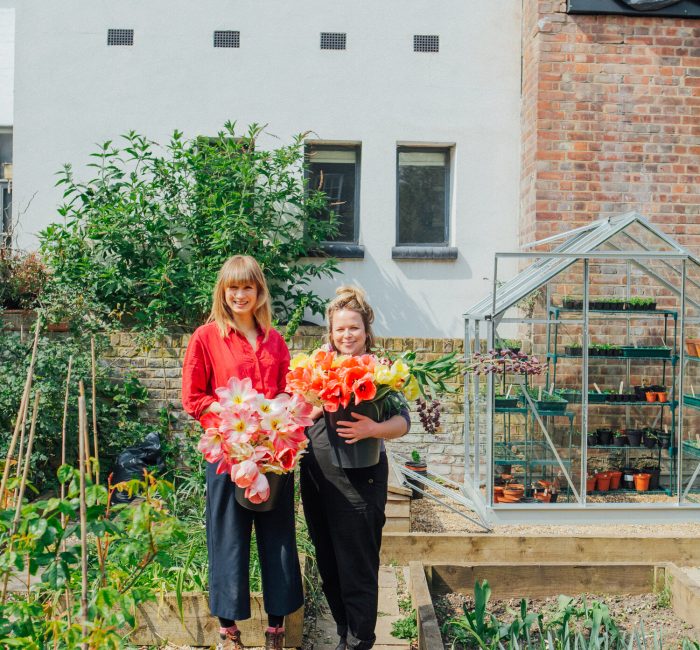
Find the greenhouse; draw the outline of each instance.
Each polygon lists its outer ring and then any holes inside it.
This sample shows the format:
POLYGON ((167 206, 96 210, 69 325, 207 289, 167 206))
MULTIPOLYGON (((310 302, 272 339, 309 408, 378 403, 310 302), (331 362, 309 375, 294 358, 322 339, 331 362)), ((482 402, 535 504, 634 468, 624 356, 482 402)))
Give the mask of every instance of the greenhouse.
POLYGON ((646 522, 689 518, 700 512, 700 260, 638 213, 609 218, 530 244, 524 252, 495 254, 492 293, 465 313, 465 348, 468 366, 465 382, 465 490, 492 521, 548 521, 609 519, 612 510, 620 520, 646 522))

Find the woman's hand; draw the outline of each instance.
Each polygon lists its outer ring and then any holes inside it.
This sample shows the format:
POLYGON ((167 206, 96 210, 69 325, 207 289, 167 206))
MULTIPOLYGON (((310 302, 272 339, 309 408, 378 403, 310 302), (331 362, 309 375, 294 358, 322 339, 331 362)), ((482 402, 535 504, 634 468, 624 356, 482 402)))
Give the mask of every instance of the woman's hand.
POLYGON ((354 412, 350 414, 356 421, 338 421, 336 430, 338 435, 346 440, 346 444, 353 444, 361 440, 372 437, 376 437, 379 432, 378 423, 366 416, 354 412))
POLYGON ((213 402, 213 403, 209 405, 209 407, 203 411, 202 415, 203 415, 209 412, 217 414, 221 413, 223 411, 223 407, 221 406, 219 402, 213 402))

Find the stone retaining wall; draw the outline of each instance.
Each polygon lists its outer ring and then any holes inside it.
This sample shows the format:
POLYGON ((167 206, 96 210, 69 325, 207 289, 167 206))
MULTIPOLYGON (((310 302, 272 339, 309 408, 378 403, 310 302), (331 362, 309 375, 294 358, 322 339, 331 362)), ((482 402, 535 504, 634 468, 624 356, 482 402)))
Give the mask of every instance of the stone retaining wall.
MULTIPOLYGON (((171 405, 175 432, 185 431, 193 422, 183 411, 180 403, 181 373, 182 363, 189 338, 188 334, 167 336, 160 345, 149 350, 139 349, 131 335, 120 333, 111 336, 111 351, 103 358, 114 370, 118 377, 132 370, 148 390, 151 400, 144 417, 157 421, 159 409, 171 405)), ((464 458, 463 435, 464 420, 462 384, 451 386, 456 390, 443 399, 441 426, 436 435, 423 433, 417 413, 413 413, 413 423, 408 435, 389 444, 395 452, 408 456, 413 449, 417 449, 428 462, 431 471, 459 481, 463 478, 464 458)), ((458 339, 380 338, 377 343, 389 351, 416 350, 420 360, 431 360, 454 350, 463 352, 463 341, 458 339)), ((299 352, 312 350, 322 342, 323 329, 319 327, 301 327, 289 343, 292 355, 299 352)))

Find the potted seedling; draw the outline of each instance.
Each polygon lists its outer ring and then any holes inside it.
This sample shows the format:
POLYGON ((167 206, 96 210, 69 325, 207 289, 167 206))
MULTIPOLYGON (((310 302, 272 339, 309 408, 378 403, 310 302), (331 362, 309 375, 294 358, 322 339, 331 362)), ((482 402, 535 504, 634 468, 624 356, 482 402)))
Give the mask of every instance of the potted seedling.
POLYGON ((500 341, 500 349, 505 350, 509 352, 517 354, 521 350, 522 344, 520 340, 510 339, 504 339, 500 341))
POLYGON ((658 461, 650 456, 648 457, 640 457, 635 461, 634 466, 641 474, 648 474, 650 477, 648 483, 647 489, 652 490, 658 490, 660 486, 660 469, 658 461))
POLYGON ((506 388, 506 379, 509 374, 524 375, 526 383, 528 375, 538 375, 544 373, 545 366, 534 356, 530 356, 521 352, 514 352, 504 349, 499 351, 493 350, 486 353, 476 352, 472 355, 472 360, 466 370, 477 376, 493 374, 500 377, 500 390, 496 388, 496 408, 512 408, 517 406, 517 396, 512 394, 512 387, 506 388))
POLYGON ((654 449, 659 442, 659 440, 655 429, 650 428, 646 428, 644 431, 643 445, 648 449, 654 449))
POLYGON ((629 445, 629 441, 627 435, 622 431, 618 430, 613 433, 614 445, 617 447, 623 447, 629 445))
POLYGON ((575 296, 564 296, 562 305, 566 309, 580 310, 583 306, 583 302, 581 297, 575 296))
POLYGON ((663 431, 657 431, 656 435, 658 439, 660 449, 669 449, 671 445, 671 435, 666 426, 663 431))
POLYGON ((608 428, 598 428, 596 432, 598 436, 599 444, 602 446, 611 446, 613 439, 613 433, 612 429, 608 428))
POLYGON ((565 354, 569 356, 582 356, 582 348, 581 341, 577 342, 572 339, 569 345, 565 346, 565 354))
POLYGON ((568 403, 567 400, 554 392, 546 392, 541 385, 540 387, 530 387, 527 389, 530 396, 535 402, 538 411, 551 412, 561 412, 565 411, 568 403))
POLYGON ((599 443, 599 438, 597 432, 588 432, 586 437, 587 439, 587 446, 589 447, 593 447, 598 445, 599 443))
MULTIPOLYGON (((408 469, 422 476, 427 476, 427 463, 422 459, 418 450, 414 449, 411 453, 411 460, 404 463, 404 466, 408 469)), ((417 479, 413 477, 407 477, 406 481, 408 485, 412 490, 412 499, 421 499, 423 494, 415 489, 416 488, 424 489, 424 485, 417 479)))

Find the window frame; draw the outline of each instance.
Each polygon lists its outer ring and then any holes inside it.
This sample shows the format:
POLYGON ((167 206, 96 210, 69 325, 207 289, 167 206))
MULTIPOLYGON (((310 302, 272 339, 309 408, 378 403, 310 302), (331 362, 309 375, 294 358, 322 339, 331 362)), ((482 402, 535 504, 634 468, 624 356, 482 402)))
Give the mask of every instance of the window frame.
POLYGON ((450 224, 452 208, 451 204, 452 196, 451 187, 452 177, 453 145, 396 145, 396 179, 395 183, 396 201, 396 215, 395 219, 396 237, 396 243, 394 249, 411 248, 450 248, 451 231, 450 224), (442 242, 400 242, 400 154, 413 152, 430 153, 442 153, 445 157, 445 191, 444 230, 444 237, 442 242))
POLYGON ((305 142, 305 154, 307 163, 305 167, 306 180, 308 182, 311 175, 312 151, 355 151, 355 183, 353 197, 353 241, 340 240, 324 241, 321 245, 324 250, 333 251, 336 256, 358 257, 357 252, 362 248, 359 243, 361 166, 361 152, 362 146, 360 142, 347 142, 337 143, 325 141, 326 142, 305 142), (358 251, 354 251, 356 247, 358 251))

